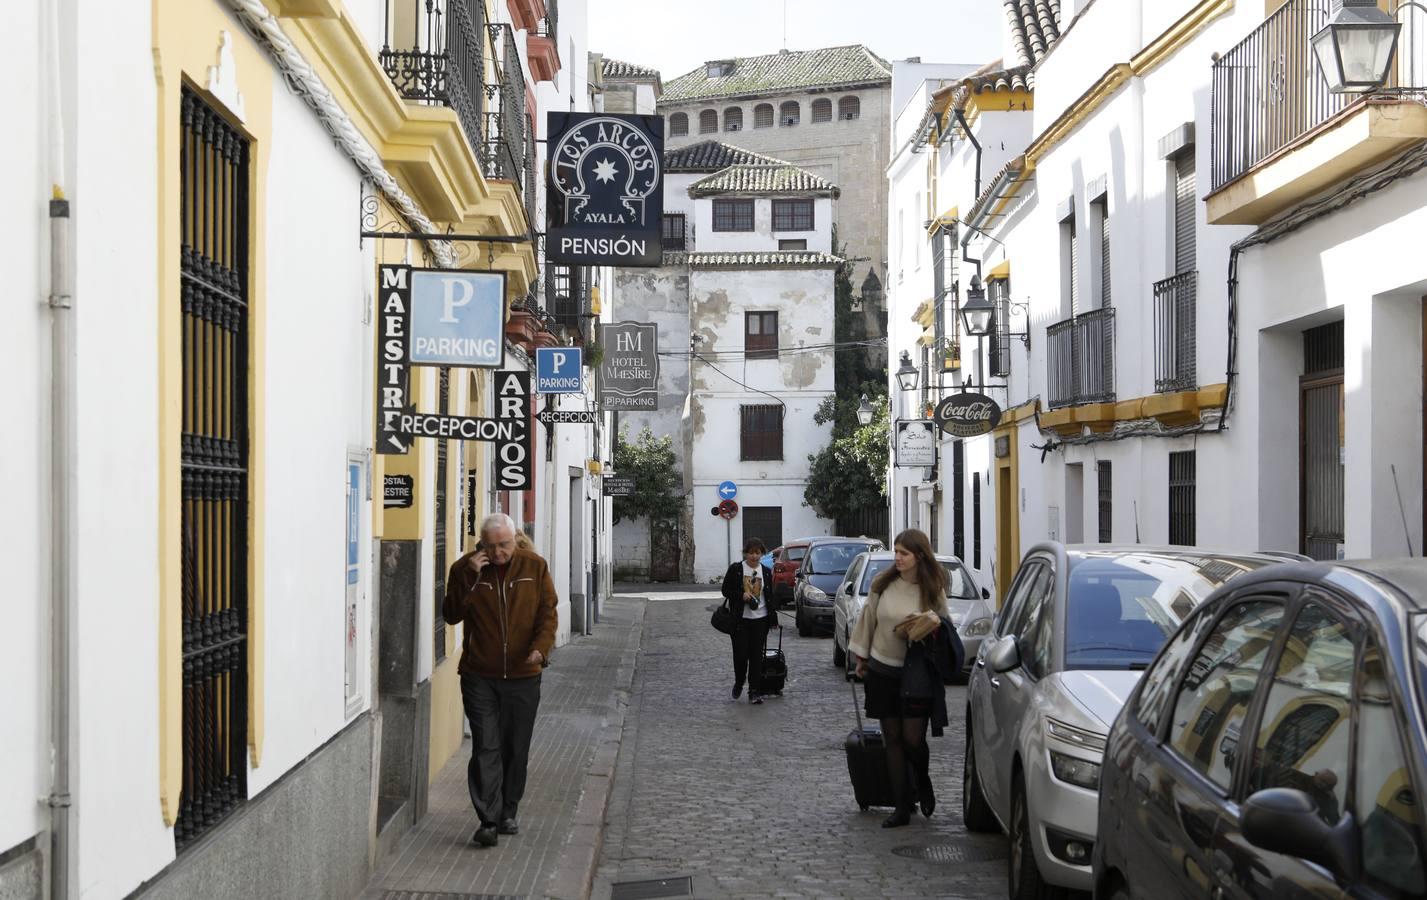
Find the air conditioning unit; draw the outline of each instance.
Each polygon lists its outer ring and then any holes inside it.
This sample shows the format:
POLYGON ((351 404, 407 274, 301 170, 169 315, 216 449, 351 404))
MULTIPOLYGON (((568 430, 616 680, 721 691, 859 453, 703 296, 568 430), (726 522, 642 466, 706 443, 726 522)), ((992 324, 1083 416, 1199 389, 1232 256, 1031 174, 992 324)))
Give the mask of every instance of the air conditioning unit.
POLYGON ((783 122, 784 126, 793 126, 798 124, 798 118, 794 117, 786 117, 783 122))

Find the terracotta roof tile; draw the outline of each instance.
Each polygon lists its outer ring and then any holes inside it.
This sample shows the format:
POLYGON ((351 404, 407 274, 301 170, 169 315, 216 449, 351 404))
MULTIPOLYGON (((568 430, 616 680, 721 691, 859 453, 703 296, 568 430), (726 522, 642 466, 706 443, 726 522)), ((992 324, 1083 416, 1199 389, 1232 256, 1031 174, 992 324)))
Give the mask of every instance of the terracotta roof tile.
POLYGON ((784 51, 774 54, 728 60, 734 65, 732 75, 709 77, 707 64, 672 80, 665 85, 661 103, 665 103, 779 92, 795 89, 884 82, 891 83, 891 66, 863 45, 850 45, 805 51, 784 51))
POLYGON ((1033 66, 1041 61, 1059 37, 1060 0, 1003 0, 1003 5, 1009 24, 1019 63, 1025 66, 1033 66))
MULTIPOLYGON (((696 252, 683 254, 688 265, 692 268, 834 268, 845 261, 840 257, 819 251, 768 251, 764 252, 696 252)), ((675 261, 670 259, 676 254, 665 254, 666 262, 675 261)))
POLYGON ((716 140, 706 140, 680 148, 665 151, 665 173, 715 173, 737 164, 787 164, 783 160, 750 151, 716 140))
POLYGON ((606 57, 602 61, 602 74, 605 79, 622 80, 660 80, 660 74, 657 70, 647 67, 606 57))
POLYGON ((790 193, 826 195, 836 197, 839 192, 837 187, 823 178, 789 163, 757 163, 734 165, 698 181, 689 187, 689 196, 700 197, 729 193, 756 194, 790 193))

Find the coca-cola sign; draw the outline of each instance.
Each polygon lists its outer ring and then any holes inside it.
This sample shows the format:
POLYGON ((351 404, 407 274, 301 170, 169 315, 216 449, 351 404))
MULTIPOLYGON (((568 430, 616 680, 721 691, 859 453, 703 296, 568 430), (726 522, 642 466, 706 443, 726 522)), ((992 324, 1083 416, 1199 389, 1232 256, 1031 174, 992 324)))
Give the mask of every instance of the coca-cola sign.
POLYGON ((983 394, 967 392, 947 397, 936 406, 934 413, 934 421, 945 433, 957 437, 974 437, 989 433, 998 425, 1001 417, 1001 409, 993 399, 983 394))

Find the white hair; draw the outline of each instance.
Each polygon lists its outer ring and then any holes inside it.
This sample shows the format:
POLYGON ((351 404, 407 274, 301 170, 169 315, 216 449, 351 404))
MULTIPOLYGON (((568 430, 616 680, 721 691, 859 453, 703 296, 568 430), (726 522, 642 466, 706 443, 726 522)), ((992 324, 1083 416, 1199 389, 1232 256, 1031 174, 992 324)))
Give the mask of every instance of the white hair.
POLYGON ((491 529, 499 527, 508 529, 514 537, 517 533, 517 529, 513 520, 509 515, 502 513, 494 513, 489 515, 482 521, 480 529, 480 534, 483 538, 487 532, 491 529))

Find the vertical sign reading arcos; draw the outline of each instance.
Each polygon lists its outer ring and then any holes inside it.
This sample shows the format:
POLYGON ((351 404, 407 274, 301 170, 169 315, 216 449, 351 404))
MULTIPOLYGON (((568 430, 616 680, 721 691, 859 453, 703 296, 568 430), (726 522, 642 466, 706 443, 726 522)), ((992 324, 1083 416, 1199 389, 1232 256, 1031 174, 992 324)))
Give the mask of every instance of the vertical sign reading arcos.
POLYGON ((378 290, 378 340, 377 363, 376 452, 380 454, 405 454, 409 448, 409 439, 400 432, 400 418, 407 406, 409 378, 408 341, 411 292, 410 287, 410 266, 383 265, 379 267, 378 290))
POLYGON ((601 325, 600 343, 605 349, 605 356, 600 368, 600 401, 603 409, 613 411, 638 410, 654 410, 658 408, 659 363, 657 348, 657 326, 651 323, 626 321, 601 325))
POLYGON ((597 113, 549 112, 548 117, 548 213, 546 251, 548 259, 557 264, 635 267, 654 267, 662 263, 662 240, 664 119, 660 116, 620 115, 597 113))
POLYGON ((501 370, 496 372, 496 393, 497 419, 517 423, 510 439, 496 442, 496 483, 499 489, 521 491, 530 489, 533 475, 530 434, 531 426, 531 378, 529 372, 517 370, 501 370))

